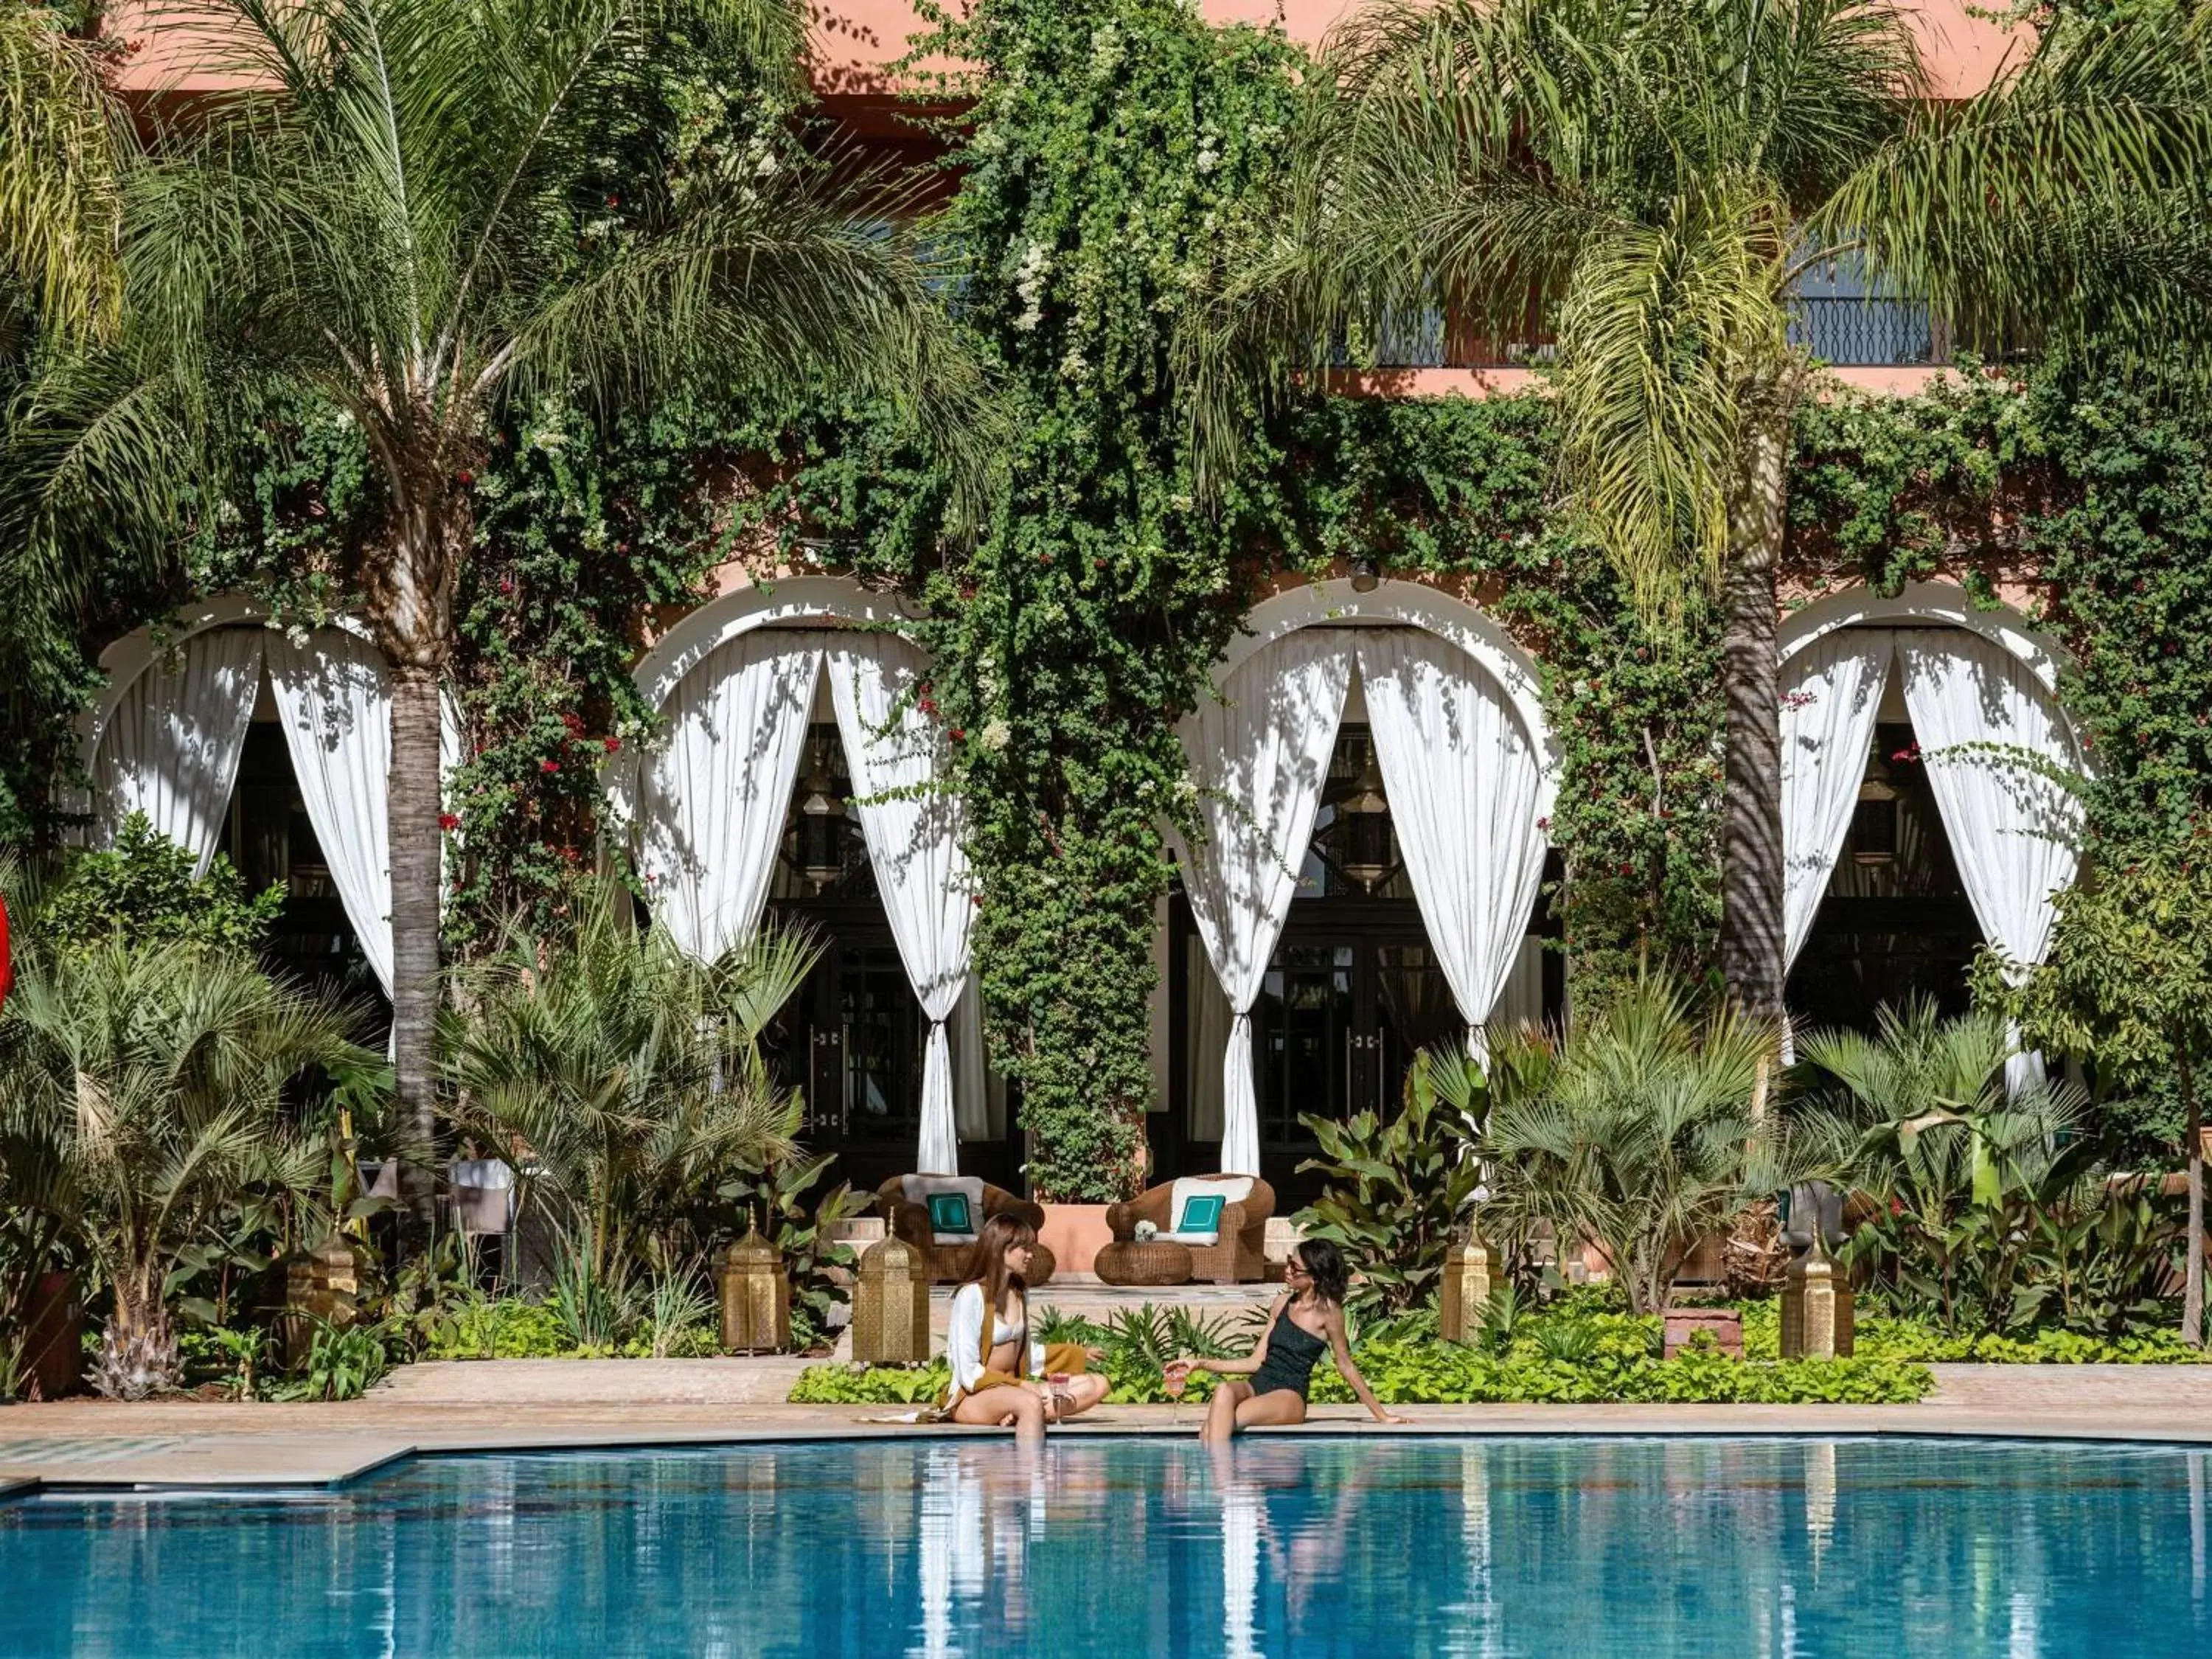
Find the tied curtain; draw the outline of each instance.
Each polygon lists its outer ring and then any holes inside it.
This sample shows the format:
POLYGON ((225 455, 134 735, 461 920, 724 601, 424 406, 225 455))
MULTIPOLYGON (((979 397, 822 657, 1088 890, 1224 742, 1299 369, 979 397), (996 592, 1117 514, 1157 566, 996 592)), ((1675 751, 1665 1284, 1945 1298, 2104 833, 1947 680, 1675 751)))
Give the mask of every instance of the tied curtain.
POLYGON ((941 789, 943 734, 913 696, 925 672, 920 650, 896 634, 851 631, 824 633, 759 629, 719 647, 680 681, 664 702, 668 741, 641 770, 639 801, 643 869, 658 917, 678 947, 698 960, 711 960, 753 934, 764 912, 813 707, 817 677, 825 669, 871 864, 906 974, 931 1024, 925 1054, 919 1170, 957 1175, 958 1135, 994 1127, 994 1105, 984 1080, 980 1021, 957 1033, 973 1082, 956 1097, 950 1021, 968 983, 972 902, 958 798, 941 789))
MULTIPOLYGON (((2054 894, 2074 880, 2078 868, 2082 827, 2082 803, 2059 781, 2085 769, 2073 739, 2032 668, 1980 635, 1954 629, 1931 636, 1900 634, 1898 642, 1905 700, 1959 872, 1983 932, 2015 983, 2047 956, 2057 915, 2054 894)), ((2015 1052, 2007 1065, 2007 1084, 2015 1094, 2043 1080, 2041 1055, 2015 1052)))
POLYGON ((1781 672, 1781 780, 1785 899, 1785 972, 1807 943, 1853 817, 1890 666, 1894 637, 1887 629, 1844 628, 1818 638, 1784 665, 1781 672))
POLYGON ((925 1055, 918 1168, 927 1173, 957 1174, 957 1126, 948 1022, 968 983, 974 898, 963 838, 964 814, 959 795, 938 782, 945 774, 943 728, 917 706, 916 690, 927 673, 920 648, 895 634, 853 632, 833 635, 827 649, 831 695, 873 872, 902 964, 930 1024, 925 1055))
POLYGON ((1391 817, 1432 950, 1467 1026, 1470 1052, 1486 1062, 1486 1023, 1492 1019, 1522 955, 1526 927, 1540 883, 1548 839, 1537 824, 1543 815, 1544 770, 1534 745, 1498 687, 1459 647, 1424 630, 1394 629, 1356 635, 1358 666, 1391 817))
POLYGON ((819 635, 760 629, 719 647, 679 682, 663 704, 667 732, 665 746, 642 768, 640 796, 642 869, 657 919, 678 949, 697 961, 712 962, 755 933, 765 908, 807 731, 824 642, 819 635))
POLYGON ((1183 722, 1184 745, 1196 786, 1204 842, 1195 849, 1175 837, 1194 917, 1231 1015, 1224 1053, 1221 1173, 1256 1176, 1261 1171, 1257 1105, 1253 1071, 1250 1014, 1296 890, 1297 866, 1310 842, 1349 687, 1352 651, 1345 630, 1299 629, 1256 653, 1229 677, 1219 700, 1206 704, 1183 722))
MULTIPOLYGON (((1938 810, 1977 921, 1995 951, 2022 973, 2046 956, 2056 917, 2055 894, 2075 878, 2082 822, 2079 800, 2053 775, 2081 773, 2083 760, 2034 671, 1996 643, 1968 629, 1844 628, 1813 642, 1784 665, 1781 719, 1787 960, 1793 963, 1807 940, 1849 830, 1893 659, 1901 667, 1904 696, 1938 810)), ((2044 1076, 2039 1055, 2015 1053, 2007 1065, 2008 1087, 2018 1093, 2044 1076)))
POLYGON ((153 664, 125 690, 101 736, 93 767, 99 812, 96 839, 106 845, 131 813, 143 813, 154 830, 194 855, 196 876, 205 876, 221 842, 224 814, 231 798, 259 685, 264 629, 223 627, 204 630, 185 641, 172 661, 153 664))
POLYGON ((368 642, 340 629, 314 633, 303 647, 278 633, 269 635, 268 655, 272 693, 306 811, 343 906, 379 982, 391 994, 393 971, 388 830, 391 697, 389 673, 380 653, 368 642))

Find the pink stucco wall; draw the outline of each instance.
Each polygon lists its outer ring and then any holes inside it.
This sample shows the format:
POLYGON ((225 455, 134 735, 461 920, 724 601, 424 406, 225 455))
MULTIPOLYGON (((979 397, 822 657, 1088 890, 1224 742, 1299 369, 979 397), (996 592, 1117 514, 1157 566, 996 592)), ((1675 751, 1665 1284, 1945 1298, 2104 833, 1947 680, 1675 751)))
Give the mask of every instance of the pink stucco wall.
MULTIPOLYGON (((813 77, 823 94, 838 100, 884 98, 896 91, 890 71, 921 27, 913 0, 813 0, 813 77)), ((160 25, 162 0, 119 0, 108 12, 109 37, 140 44, 118 71, 121 88, 142 95, 190 95, 240 84, 209 52, 199 29, 160 25)), ((1939 92, 1949 96, 1972 94, 1987 84, 2017 39, 1963 0, 1905 0, 1925 42, 1939 92)), ((1353 8, 1354 0, 1202 0, 1202 12, 1212 21, 1263 25, 1279 21, 1292 39, 1315 45, 1353 8)))

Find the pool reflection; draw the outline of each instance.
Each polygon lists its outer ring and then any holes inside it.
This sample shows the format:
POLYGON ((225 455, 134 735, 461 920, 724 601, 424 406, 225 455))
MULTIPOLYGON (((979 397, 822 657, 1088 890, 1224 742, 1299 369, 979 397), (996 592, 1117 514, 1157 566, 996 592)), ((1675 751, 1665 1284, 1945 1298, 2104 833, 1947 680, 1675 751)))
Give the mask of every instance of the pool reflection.
POLYGON ((1416 1654, 1497 1659, 1520 1655, 2192 1654, 2212 1651, 2206 1584, 2212 1454, 2197 1450, 1946 1442, 1273 1439, 1210 1451, 1190 1442, 1060 1440, 1032 1455, 1003 1440, 969 1438, 629 1455, 424 1461, 343 1492, 287 1499, 40 1501, 0 1506, 0 1583, 29 1589, 0 1599, 0 1653, 252 1653, 914 1656, 921 1659, 1222 1654, 1255 1659, 1416 1654))

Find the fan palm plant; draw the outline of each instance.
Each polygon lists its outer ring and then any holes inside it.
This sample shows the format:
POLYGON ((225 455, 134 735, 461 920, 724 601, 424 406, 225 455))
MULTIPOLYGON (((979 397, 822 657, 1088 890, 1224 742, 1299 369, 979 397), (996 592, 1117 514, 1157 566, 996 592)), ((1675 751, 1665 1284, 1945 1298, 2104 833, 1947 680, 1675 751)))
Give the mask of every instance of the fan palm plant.
POLYGON ((229 1207, 257 1191, 313 1206, 326 1173, 320 1141, 294 1126, 282 1108, 283 1087, 308 1067, 362 1066, 373 1059, 344 1039, 344 1016, 331 1005, 275 982, 240 953, 188 943, 132 945, 118 940, 32 958, 0 1018, 0 1128, 8 1157, 9 1201, 54 1218, 112 1294, 112 1308, 92 1379, 103 1393, 131 1399, 174 1385, 179 1354, 169 1303, 174 1276, 229 1207))
MULTIPOLYGON (((1721 1230, 1753 1202, 1824 1169, 1776 1114, 1754 1115, 1753 1094, 1774 1036, 1771 1028, 1729 1005, 1700 1014, 1685 988, 1662 975, 1644 979, 1582 1022, 1547 1062, 1516 1055, 1512 1068, 1523 1084, 1493 1098, 1481 1149, 1496 1172, 1492 1204, 1508 1228, 1548 1222, 1565 1249, 1586 1237, 1603 1248, 1638 1314, 1660 1310, 1684 1255, 1702 1237, 1721 1230)), ((1510 1043, 1535 1046, 1544 1040, 1524 1036, 1510 1043)))
POLYGON ((495 957, 458 971, 457 1010, 445 1015, 445 1047, 463 1129, 515 1160, 522 1170, 524 1203, 542 1194, 566 1240, 569 1271, 577 1284, 609 1289, 628 1282, 641 1262, 665 1270, 704 1245, 696 1227, 728 1181, 790 1152, 800 1103, 775 1085, 758 1046, 762 1028, 806 977, 817 950, 806 938, 769 931, 712 965, 692 962, 658 929, 640 933, 625 890, 606 883, 588 890, 568 937, 555 941, 518 929, 495 957))
MULTIPOLYGON (((2069 1085, 2045 1084, 2014 1095, 2007 1090, 2004 1066, 2014 1048, 2002 1016, 1981 1010, 1946 1020, 1928 1000, 1917 1000, 1902 1009, 1882 1008, 1874 1036, 1844 1030, 1813 1033, 1801 1048, 1807 1066, 1832 1080, 1806 1100, 1804 1133, 1830 1149, 1844 1176, 1876 1203, 1875 1217, 1853 1242, 1850 1257, 1869 1259, 1915 1305, 1934 1310, 1947 1330, 1968 1313, 1996 1325, 2010 1320, 2032 1210, 2062 1206, 2093 1156, 2094 1142, 2072 1136, 2083 1113, 2081 1095, 2069 1085)), ((2092 1210, 2104 1199, 2100 1182, 2092 1210)))
MULTIPOLYGON (((827 384, 921 413, 933 440, 963 455, 985 453, 967 376, 929 283, 907 190, 888 176, 836 161, 779 166, 774 152, 678 171, 666 155, 610 195, 608 153, 663 119, 652 71, 679 37, 762 82, 763 126, 795 88, 805 26, 799 0, 207 0, 164 12, 161 27, 194 39, 244 89, 198 99, 154 157, 131 170, 121 226, 128 332, 116 353, 58 368, 26 407, 13 514, 23 522, 121 537, 173 518, 173 480, 217 486, 240 433, 260 429, 273 399, 303 397, 340 410, 363 435, 371 489, 355 542, 358 608, 392 672, 390 819, 395 1068, 401 1107, 420 1139, 432 1133, 440 894, 439 684, 453 645, 456 592, 477 525, 471 479, 514 399, 544 393, 637 400, 710 383, 718 397, 776 397, 827 384)), ((415 1182, 414 1206, 427 1219, 428 1194, 415 1182)))
POLYGON ((1794 410, 1818 384, 1789 337, 1792 308, 1808 279, 1854 265, 1872 294, 1912 296, 1978 341, 2119 333, 2166 355, 2203 338, 2204 194, 2212 168, 2212 17, 2202 7, 2139 8, 2109 23, 2062 18, 2028 35, 1987 92, 1953 100, 1934 85, 1915 7, 1863 0, 1370 0, 1332 36, 1276 225, 1188 347, 1204 447, 1216 459, 1236 438, 1244 386, 1295 386, 1328 343, 1437 307, 1495 343, 1552 337, 1562 482, 1583 528, 1618 566, 1644 617, 1668 632, 1700 588, 1723 604, 1727 735, 1722 960, 1732 992, 1759 1019, 1780 1015, 1784 978, 1776 580, 1786 524, 1787 459, 1794 410))

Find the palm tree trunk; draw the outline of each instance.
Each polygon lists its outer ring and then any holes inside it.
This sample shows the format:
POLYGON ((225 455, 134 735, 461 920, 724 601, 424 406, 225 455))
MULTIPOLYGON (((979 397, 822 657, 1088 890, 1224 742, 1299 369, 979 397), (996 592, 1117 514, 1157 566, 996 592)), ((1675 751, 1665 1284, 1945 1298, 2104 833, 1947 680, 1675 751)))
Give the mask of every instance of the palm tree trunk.
POLYGON ((402 1164, 402 1190, 417 1243, 428 1243, 435 1219, 436 1055, 441 905, 441 791, 440 690, 453 636, 453 606, 461 562, 473 527, 467 500, 453 473, 452 445, 427 417, 413 428, 414 443, 392 445, 394 520, 386 558, 367 574, 368 611, 393 677, 387 828, 392 881, 393 1052, 399 1121, 418 1156, 402 1164))
POLYGON ((1730 543, 1724 590, 1723 687, 1726 708, 1720 961, 1726 982, 1741 1007, 1754 1018, 1778 1019, 1783 1011, 1785 972, 1776 573, 1784 540, 1789 419, 1786 400, 1769 396, 1753 413, 1736 496, 1730 505, 1730 543))
MULTIPOLYGON (((436 1127, 434 1030, 437 1006, 441 915, 441 796, 439 672, 418 663, 402 663, 394 666, 387 830, 392 876, 393 1051, 400 1120, 410 1139, 426 1155, 434 1144, 436 1127)), ((402 1166, 405 1200, 418 1227, 426 1237, 434 1218, 435 1182, 434 1171, 410 1162, 402 1166)))
POLYGON ((2202 1105, 2194 1086, 2186 1051, 2178 1050, 2178 1075, 2185 1106, 2188 1198, 2183 1316, 2183 1339, 2191 1346, 2203 1346, 2205 1238, 2204 1225, 2204 1169, 2202 1105))
POLYGON ((115 1276, 112 1285, 112 1310, 103 1333, 101 1348, 88 1376, 97 1392, 111 1399, 137 1401, 174 1390, 179 1379, 180 1358, 176 1333, 158 1291, 162 1277, 159 1264, 140 1264, 115 1276))

